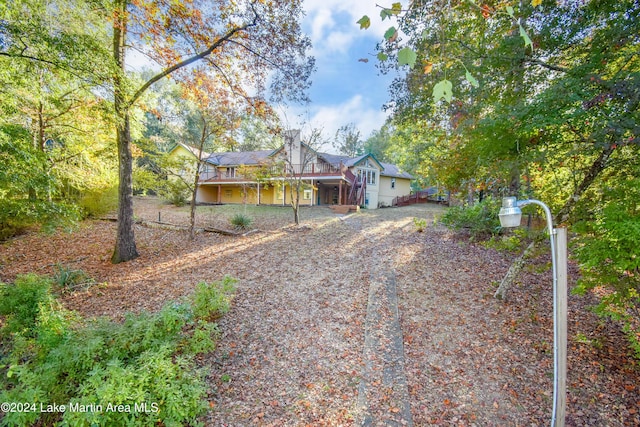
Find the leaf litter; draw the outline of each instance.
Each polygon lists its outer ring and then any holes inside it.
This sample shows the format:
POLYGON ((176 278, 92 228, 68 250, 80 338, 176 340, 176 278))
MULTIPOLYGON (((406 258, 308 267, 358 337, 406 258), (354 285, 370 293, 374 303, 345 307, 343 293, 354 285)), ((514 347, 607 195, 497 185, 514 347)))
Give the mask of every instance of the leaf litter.
MULTIPOLYGON (((210 409, 202 422, 212 426, 350 426, 358 419, 358 388, 364 372, 364 329, 372 265, 382 265, 395 273, 411 416, 414 425, 548 425, 552 401, 552 297, 547 253, 536 257, 519 277, 507 303, 493 299, 495 284, 507 270, 512 257, 468 242, 440 226, 430 226, 422 233, 415 232, 413 217, 426 217, 430 224, 442 209, 432 205, 382 209, 341 217, 322 207, 302 210, 304 226, 293 232, 290 208, 257 216, 254 225, 260 231, 240 238, 200 232, 191 243, 186 232, 135 226, 140 258, 115 266, 109 262, 115 239, 115 223, 104 221, 84 221, 77 230, 49 235, 30 233, 0 245, 0 280, 7 282, 24 273, 52 274, 57 264, 84 271, 98 283, 89 289, 63 294, 64 305, 88 317, 105 316, 118 320, 128 311, 157 310, 166 302, 188 296, 198 282, 220 280, 226 273, 240 280, 232 308, 220 321, 221 336, 216 350, 199 361, 210 368, 210 409)), ((594 315, 587 307, 596 303, 594 296, 569 295, 567 426, 640 426, 640 372, 617 325, 594 315)), ((161 210, 163 222, 188 224, 188 210, 163 205, 152 199, 136 199, 136 217, 154 221, 161 210)), ((376 393, 369 396, 370 411, 378 417, 371 425, 380 425, 400 412, 400 404, 387 397, 382 383, 376 393)), ((213 206, 198 216, 199 225, 223 228, 227 223, 213 206)), ((571 287, 578 275, 575 265, 570 266, 571 287)))

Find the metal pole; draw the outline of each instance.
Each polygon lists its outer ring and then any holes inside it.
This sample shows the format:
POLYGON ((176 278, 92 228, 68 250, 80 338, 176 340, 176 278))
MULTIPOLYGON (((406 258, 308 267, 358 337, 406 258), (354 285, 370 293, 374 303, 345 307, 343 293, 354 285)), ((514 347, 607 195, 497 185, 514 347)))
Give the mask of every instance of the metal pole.
POLYGON ((546 204, 534 199, 517 201, 518 208, 529 204, 535 204, 543 208, 546 217, 551 249, 553 284, 554 363, 553 402, 551 426, 556 427, 564 427, 565 423, 566 391, 566 366, 567 344, 567 258, 566 229, 562 229, 560 238, 563 242, 556 243, 556 234, 560 230, 553 228, 551 212, 546 204), (563 274, 562 284, 559 284, 559 273, 563 274), (563 254, 558 254, 560 249, 563 254))
POLYGON ((565 423, 566 393, 567 369, 567 313, 568 309, 567 286, 567 232, 566 228, 557 228, 556 233, 557 280, 557 304, 556 308, 558 321, 555 326, 557 339, 558 363, 557 372, 558 378, 557 382, 558 394, 556 399, 557 403, 556 422, 555 427, 563 427, 565 423))

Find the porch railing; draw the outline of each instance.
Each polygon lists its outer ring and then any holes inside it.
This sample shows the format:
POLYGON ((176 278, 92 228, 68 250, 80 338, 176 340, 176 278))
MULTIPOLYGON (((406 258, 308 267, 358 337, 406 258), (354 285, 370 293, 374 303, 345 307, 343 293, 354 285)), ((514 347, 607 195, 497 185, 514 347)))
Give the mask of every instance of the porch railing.
MULTIPOLYGON (((299 164, 283 164, 270 166, 267 173, 274 177, 308 176, 329 175, 344 176, 350 184, 355 181, 355 176, 347 169, 340 166, 336 166, 325 163, 310 163, 305 165, 299 164)), ((241 174, 236 170, 231 174, 224 171, 211 171, 201 172, 200 181, 219 181, 242 180, 247 178, 241 174)))
POLYGON ((282 175, 286 176, 293 175, 321 175, 340 174, 341 172, 340 167, 324 163, 311 163, 307 164, 294 164, 278 165, 270 167, 270 173, 275 176, 282 175))

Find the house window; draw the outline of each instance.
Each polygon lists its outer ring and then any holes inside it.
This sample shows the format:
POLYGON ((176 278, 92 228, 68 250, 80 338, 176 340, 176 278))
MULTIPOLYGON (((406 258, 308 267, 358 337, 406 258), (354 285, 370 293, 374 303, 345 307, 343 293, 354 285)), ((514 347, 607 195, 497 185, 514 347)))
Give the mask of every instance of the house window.
POLYGON ((376 183, 376 171, 374 170, 370 170, 358 169, 357 174, 358 178, 361 180, 366 179, 366 183, 369 185, 375 185, 376 183))
POLYGON ((232 190, 230 189, 225 189, 225 197, 227 198, 231 198, 232 196, 232 190))
POLYGON ((235 176, 235 168, 233 167, 227 167, 225 173, 225 177, 230 178, 236 177, 235 176))
POLYGON ((391 178, 391 188, 394 189, 395 189, 396 181, 396 179, 395 178, 391 178))
POLYGON ((312 194, 312 190, 310 189, 305 189, 303 193, 303 199, 306 200, 311 200, 312 194))

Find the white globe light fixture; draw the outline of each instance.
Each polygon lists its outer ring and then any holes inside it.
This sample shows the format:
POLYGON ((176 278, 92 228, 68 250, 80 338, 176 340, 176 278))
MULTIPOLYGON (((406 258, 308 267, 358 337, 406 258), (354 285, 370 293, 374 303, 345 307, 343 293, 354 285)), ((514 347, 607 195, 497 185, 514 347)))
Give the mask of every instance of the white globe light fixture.
POLYGON ((503 200, 502 206, 499 213, 499 217, 502 228, 510 228, 520 226, 522 211, 517 205, 517 201, 516 197, 504 197, 503 200))

